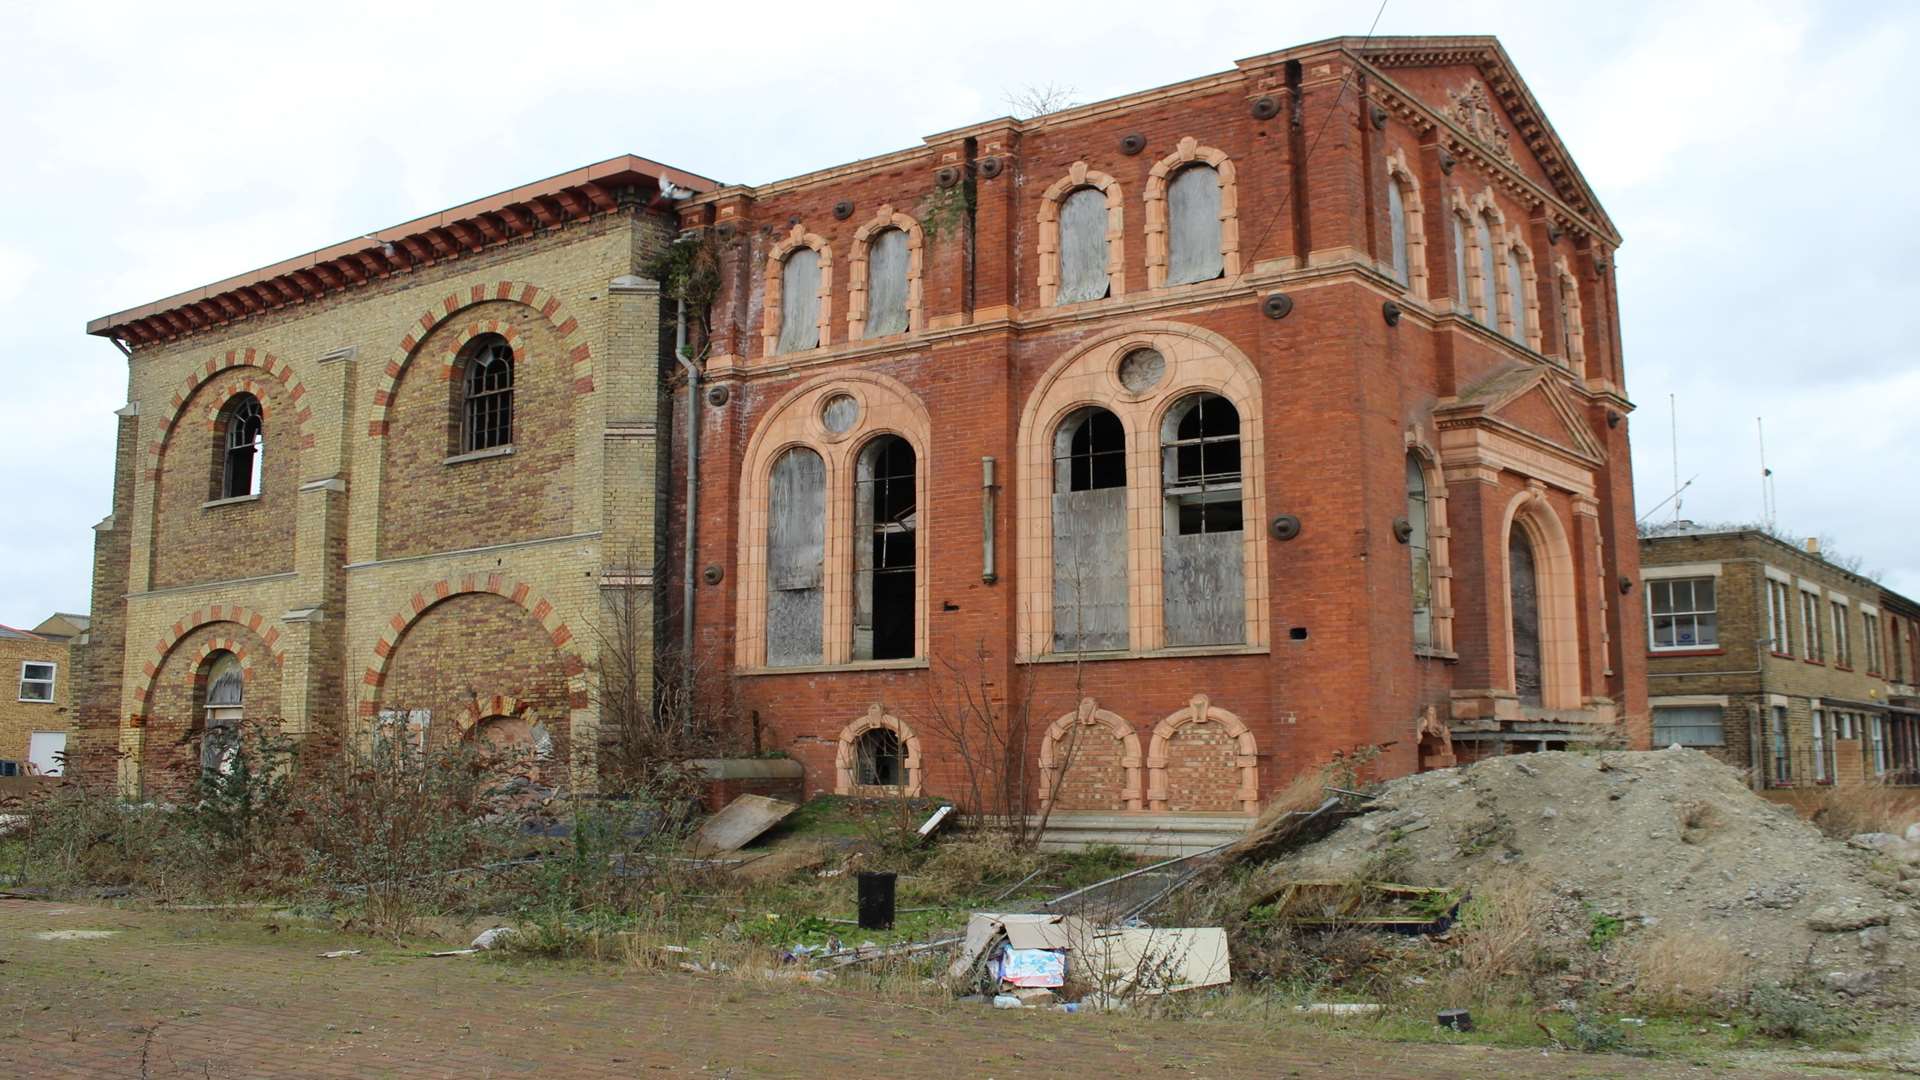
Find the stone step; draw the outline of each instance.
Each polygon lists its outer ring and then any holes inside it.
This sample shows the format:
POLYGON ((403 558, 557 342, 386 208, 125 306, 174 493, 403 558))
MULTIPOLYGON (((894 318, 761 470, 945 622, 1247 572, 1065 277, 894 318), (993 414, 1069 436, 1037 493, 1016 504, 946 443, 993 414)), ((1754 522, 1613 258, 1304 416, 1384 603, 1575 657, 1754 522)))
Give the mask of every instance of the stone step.
POLYGON ((1044 851, 1083 851, 1093 846, 1112 845, 1134 854, 1167 858, 1201 852, 1238 839, 1249 830, 1253 820, 1241 814, 1080 813, 1052 814, 1038 846, 1044 851))

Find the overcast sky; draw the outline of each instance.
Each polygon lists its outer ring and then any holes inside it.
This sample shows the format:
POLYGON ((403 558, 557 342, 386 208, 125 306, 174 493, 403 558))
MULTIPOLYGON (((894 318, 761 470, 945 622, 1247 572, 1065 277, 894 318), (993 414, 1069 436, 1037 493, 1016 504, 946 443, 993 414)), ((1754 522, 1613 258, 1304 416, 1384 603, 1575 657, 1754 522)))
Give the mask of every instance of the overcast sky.
MULTIPOLYGON (((1329 36, 1365 33, 1375 2, 1270 4, 1104 0, 1098 17, 1065 22, 1025 4, 729 4, 719 22, 701 5, 465 3, 337 3, 307 7, 5 2, 0 7, 9 62, 0 68, 0 196, 13 210, 0 232, 0 323, 7 337, 0 438, 0 623, 30 626, 52 610, 88 611, 92 526, 109 512, 115 410, 125 402, 126 363, 110 343, 83 335, 84 321, 619 153, 633 152, 729 182, 758 183, 918 143, 923 136, 1006 113, 1005 94, 1028 84, 1066 84, 1084 102, 1231 68, 1233 60, 1329 36)), ((1756 520, 1761 514, 1756 418, 1764 416, 1782 526, 1827 536, 1907 595, 1920 596, 1914 481, 1920 474, 1920 363, 1916 363, 1920 151, 1904 133, 1920 5, 1895 2, 1464 2, 1389 0, 1377 33, 1498 34, 1627 240, 1618 260, 1641 513, 1673 490, 1668 395, 1677 399, 1685 516, 1698 520, 1756 520)))

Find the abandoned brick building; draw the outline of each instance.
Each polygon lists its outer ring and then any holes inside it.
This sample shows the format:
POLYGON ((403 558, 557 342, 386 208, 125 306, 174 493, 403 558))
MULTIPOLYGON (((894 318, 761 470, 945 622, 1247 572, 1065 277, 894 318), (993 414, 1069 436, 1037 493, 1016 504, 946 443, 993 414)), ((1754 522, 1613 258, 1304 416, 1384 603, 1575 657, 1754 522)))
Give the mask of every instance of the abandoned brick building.
POLYGON ((954 736, 968 705, 1026 723, 1030 791, 1071 810, 1251 811, 1297 771, 1359 746, 1381 746, 1384 772, 1607 737, 1647 742, 1641 619, 1613 258, 1620 236, 1493 38, 1331 40, 1240 61, 1232 71, 1025 120, 1001 119, 930 137, 912 149, 758 187, 725 187, 636 158, 620 158, 90 323, 130 354, 112 513, 97 529, 93 642, 77 679, 76 771, 149 795, 174 796, 206 764, 205 733, 259 716, 299 737, 337 725, 523 741, 591 773, 596 669, 610 593, 639 589, 676 649, 690 633, 696 669, 719 673, 732 715, 804 767, 808 791, 926 791, 965 797, 967 766, 987 749, 954 736), (674 359, 673 304, 638 273, 677 227, 720 271, 711 307, 693 306, 687 364, 674 359))
MULTIPOLYGON (((711 183, 637 158, 624 156, 89 323, 128 352, 128 404, 120 412, 112 514, 96 528, 93 642, 82 665, 73 771, 136 796, 177 798, 200 772, 208 732, 253 719, 272 721, 300 739, 348 721, 405 723, 419 739, 464 734, 527 745, 557 766, 590 762, 597 708, 589 683, 607 622, 600 592, 647 582, 656 541, 654 463, 662 324, 658 287, 634 274, 675 229, 670 197, 711 183)), ((641 613, 639 647, 651 651, 651 613, 641 613)))
MULTIPOLYGON (((1250 811, 1299 770, 1361 745, 1381 745, 1386 773, 1476 756, 1620 737, 1646 745, 1645 664, 1613 254, 1621 239, 1509 60, 1493 38, 1335 39, 1240 61, 1231 71, 1025 120, 1001 119, 933 136, 914 148, 756 187, 719 187, 680 204, 682 229, 709 235, 722 274, 701 376, 676 382, 674 410, 697 410, 696 648, 733 674, 738 708, 805 767, 809 791, 963 791, 969 763, 992 749, 954 737, 969 711, 1027 723, 1034 790, 1063 810, 1250 811)), ((676 439, 674 491, 690 465, 676 439)))

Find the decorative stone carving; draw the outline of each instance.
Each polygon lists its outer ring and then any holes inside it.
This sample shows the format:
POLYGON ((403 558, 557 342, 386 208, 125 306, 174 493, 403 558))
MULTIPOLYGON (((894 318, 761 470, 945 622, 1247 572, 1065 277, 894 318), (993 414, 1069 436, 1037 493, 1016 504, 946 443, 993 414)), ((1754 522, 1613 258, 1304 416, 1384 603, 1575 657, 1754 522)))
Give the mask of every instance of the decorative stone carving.
POLYGON ((1445 111, 1447 116, 1466 131, 1473 139, 1499 159, 1509 162, 1515 161, 1510 144, 1510 133, 1499 121, 1498 114, 1487 93, 1484 83, 1477 79, 1469 79, 1461 90, 1448 90, 1449 105, 1445 111))

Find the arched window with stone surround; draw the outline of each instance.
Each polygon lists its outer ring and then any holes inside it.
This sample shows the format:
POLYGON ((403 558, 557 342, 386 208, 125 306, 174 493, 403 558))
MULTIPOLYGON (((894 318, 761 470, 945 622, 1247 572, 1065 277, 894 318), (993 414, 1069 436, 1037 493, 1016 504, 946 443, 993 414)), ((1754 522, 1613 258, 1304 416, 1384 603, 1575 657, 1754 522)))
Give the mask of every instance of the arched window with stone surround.
POLYGON ((909 327, 909 239, 906 230, 890 226, 874 234, 868 242, 866 251, 867 271, 865 337, 873 338, 906 332, 909 327))
POLYGON ((1111 284, 1108 272, 1108 210, 1106 194, 1092 187, 1082 187, 1069 194, 1061 203, 1059 210, 1059 283, 1055 298, 1055 304, 1068 304, 1101 299, 1109 295, 1111 284))
POLYGON ((1410 283, 1410 263, 1408 249, 1408 226, 1405 195, 1401 179, 1397 176, 1389 176, 1387 184, 1389 225, 1390 229, 1392 262, 1395 277, 1403 286, 1410 283))
POLYGON ((853 656, 855 660, 907 659, 916 653, 917 539, 916 535, 918 514, 916 456, 910 443, 896 435, 884 433, 864 445, 856 460, 854 502, 855 532, 854 541, 853 656))
POLYGON ((1508 300, 1510 311, 1510 338, 1524 346, 1529 343, 1528 308, 1526 301, 1526 289, 1521 254, 1517 248, 1509 247, 1505 256, 1508 300))
POLYGON ((203 775, 224 775, 232 770, 239 746, 240 726, 244 718, 245 700, 244 670, 238 658, 231 652, 220 651, 212 654, 205 660, 204 675, 205 692, 200 740, 201 768, 203 775))
POLYGON ((808 247, 798 247, 786 256, 781 267, 780 319, 776 353, 785 354, 810 350, 820 345, 819 320, 820 257, 818 252, 808 247))
POLYGON ((1456 302, 1458 310, 1470 317, 1474 316, 1469 277, 1467 219, 1459 212, 1451 214, 1454 253, 1456 302))
POLYGON ((1431 521, 1425 469, 1417 456, 1410 451, 1406 457, 1406 488, 1408 539, 1412 588, 1412 618, 1413 636, 1416 647, 1430 647, 1433 643, 1433 591, 1431 521))
POLYGON ((905 748, 897 732, 886 728, 874 728, 861 734, 855 742, 855 784, 862 788, 883 787, 902 787, 905 783, 905 748))
POLYGON ((1052 521, 1053 534, 1054 652, 1075 652, 1125 649, 1128 645, 1126 433, 1120 421, 1110 410, 1088 405, 1067 415, 1055 431, 1053 455, 1054 479, 1052 521))
POLYGON ((766 661, 769 667, 822 663, 826 498, 824 462, 818 453, 806 447, 794 447, 783 452, 773 465, 768 486, 766 661))
POLYGON ((1167 285, 1178 285, 1213 280, 1222 276, 1224 269, 1221 220, 1222 185, 1219 171, 1210 165, 1198 163, 1186 166, 1174 175, 1167 189, 1168 241, 1167 285))
POLYGON ((221 423, 224 433, 215 498, 236 498, 262 494, 261 480, 264 457, 264 413, 259 400, 251 394, 241 393, 230 399, 221 411, 221 423))
POLYGON ((1161 425, 1162 492, 1164 503, 1162 546, 1166 643, 1170 646, 1229 644, 1244 642, 1243 537, 1241 427, 1239 411, 1225 397, 1203 391, 1178 400, 1166 413, 1161 425))
POLYGON ((1489 211, 1483 210, 1474 217, 1474 239, 1480 284, 1481 300, 1476 316, 1483 325, 1497 329, 1500 324, 1498 296, 1500 290, 1493 222, 1489 211))
POLYGON ((514 355, 505 337, 495 334, 484 334, 474 339, 463 352, 462 371, 461 437, 456 453, 472 453, 511 445, 513 438, 514 355))

